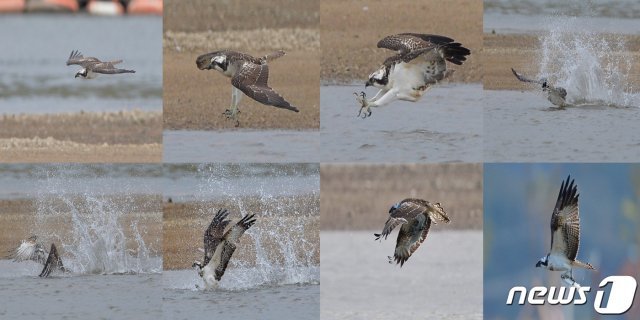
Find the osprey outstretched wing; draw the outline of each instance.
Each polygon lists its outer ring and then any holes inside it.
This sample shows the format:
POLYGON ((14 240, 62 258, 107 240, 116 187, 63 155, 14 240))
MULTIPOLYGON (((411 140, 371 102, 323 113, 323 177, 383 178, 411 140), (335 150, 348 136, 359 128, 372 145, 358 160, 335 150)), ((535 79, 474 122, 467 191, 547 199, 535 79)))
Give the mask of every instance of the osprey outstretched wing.
POLYGON ((91 79, 95 78, 96 74, 112 74, 131 73, 135 73, 135 70, 121 69, 115 67, 116 64, 123 62, 122 60, 110 61, 103 62, 94 57, 84 57, 79 51, 75 50, 71 52, 71 53, 66 63, 68 65, 79 65, 84 67, 76 73, 75 77, 81 77, 85 79, 91 79))

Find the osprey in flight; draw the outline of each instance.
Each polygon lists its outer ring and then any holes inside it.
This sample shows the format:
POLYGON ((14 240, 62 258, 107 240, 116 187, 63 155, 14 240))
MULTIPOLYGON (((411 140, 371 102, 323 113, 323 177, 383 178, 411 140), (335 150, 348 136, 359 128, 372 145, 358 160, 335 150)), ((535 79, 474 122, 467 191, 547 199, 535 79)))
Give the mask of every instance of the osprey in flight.
MULTIPOLYGON (((434 204, 424 200, 409 198, 393 205, 389 211, 389 217, 385 224, 382 233, 378 234, 374 234, 376 240, 387 237, 397 225, 402 225, 398 234, 394 256, 395 262, 402 266, 417 249, 426 238, 432 222, 435 224, 439 222, 449 223, 450 221, 446 213, 439 202, 434 204)), ((389 256, 389 263, 392 263, 393 258, 389 256)))
POLYGON ((562 182, 554 210, 552 214, 550 226, 551 230, 551 248, 549 253, 537 262, 536 267, 543 266, 552 271, 562 271, 561 279, 569 285, 579 287, 579 284, 572 278, 572 271, 574 267, 578 267, 593 270, 595 270, 591 264, 585 263, 576 259, 579 247, 580 225, 578 202, 577 186, 568 176, 566 180, 562 182))
POLYGON ((215 288, 225 272, 230 259, 235 250, 240 237, 255 223, 255 214, 245 216, 238 220, 234 221, 226 219, 229 213, 227 209, 220 209, 214 217, 204 234, 204 240, 205 254, 203 264, 196 260, 191 267, 197 268, 199 276, 203 278, 206 289, 215 288))
POLYGON ((203 70, 215 69, 227 77, 231 78, 232 89, 231 104, 231 109, 227 109, 223 114, 229 119, 236 120, 236 126, 240 125, 237 116, 239 112, 238 108, 238 104, 242 96, 241 92, 258 102, 263 104, 298 112, 300 111, 288 102, 268 85, 269 69, 267 63, 284 55, 285 51, 278 51, 260 58, 256 58, 250 55, 230 50, 222 50, 201 55, 197 58, 196 62, 198 69, 203 70))
POLYGON ((371 115, 370 107, 378 107, 386 105, 398 99, 413 102, 418 101, 429 88, 452 74, 454 70, 448 70, 446 60, 459 66, 466 60, 466 56, 470 55, 471 51, 450 38, 438 35, 407 33, 403 33, 385 37, 377 43, 377 47, 397 51, 397 53, 384 61, 381 67, 370 75, 365 87, 372 85, 381 89, 371 100, 367 100, 364 92, 354 93, 361 106, 358 116, 365 118, 371 115))
POLYGON ((561 108, 571 106, 566 100, 567 93, 565 89, 561 87, 555 87, 548 85, 547 79, 543 78, 539 80, 535 80, 529 79, 522 75, 518 73, 512 68, 511 70, 517 79, 522 82, 535 83, 541 85, 543 92, 547 92, 548 96, 548 100, 553 104, 561 108))
POLYGON ((23 240, 20 246, 13 250, 9 256, 14 262, 18 262, 28 260, 32 260, 45 265, 39 276, 42 277, 48 277, 52 271, 59 269, 66 272, 61 259, 53 242, 48 253, 42 244, 37 242, 37 236, 33 235, 27 240, 23 240))
POLYGON ((114 66, 124 61, 120 60, 103 62, 94 57, 85 57, 78 51, 76 50, 72 51, 66 63, 68 65, 79 65, 83 68, 76 73, 75 77, 81 77, 84 79, 93 79, 99 74, 110 74, 131 73, 135 73, 135 70, 119 69, 114 66))

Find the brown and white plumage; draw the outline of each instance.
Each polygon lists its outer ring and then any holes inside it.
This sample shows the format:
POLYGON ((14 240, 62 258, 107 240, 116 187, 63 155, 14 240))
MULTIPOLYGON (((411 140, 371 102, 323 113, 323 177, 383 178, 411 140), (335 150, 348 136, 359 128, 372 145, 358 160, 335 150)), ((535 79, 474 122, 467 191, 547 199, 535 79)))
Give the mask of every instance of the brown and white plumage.
POLYGON ((96 74, 111 74, 132 73, 136 72, 133 70, 115 68, 115 65, 123 62, 123 60, 107 61, 104 62, 94 57, 84 57, 79 51, 75 50, 71 52, 71 53, 66 63, 68 65, 79 65, 84 67, 76 73, 75 77, 81 77, 85 79, 91 79, 95 78, 96 74))
POLYGON ((193 263, 193 267, 198 267, 198 273, 204 280, 207 288, 215 287, 225 273, 228 264, 235 250, 239 240, 246 230, 250 228, 256 221, 254 214, 245 216, 238 220, 233 221, 227 219, 229 212, 225 209, 220 209, 214 217, 204 234, 204 246, 205 255, 203 264, 197 261, 193 263))
POLYGON ((547 79, 543 78, 538 80, 528 78, 521 74, 517 72, 512 68, 510 69, 514 75, 519 81, 528 83, 532 83, 541 85, 543 92, 547 92, 547 97, 550 102, 558 107, 563 108, 572 105, 566 102, 567 91, 561 87, 556 87, 549 85, 547 79))
POLYGON ((13 259, 14 263, 15 262, 30 260, 45 264, 46 259, 48 254, 49 254, 41 243, 37 242, 37 236, 33 235, 26 240, 23 240, 19 246, 12 250, 8 256, 9 259, 13 259))
POLYGON ((227 109, 224 114, 230 119, 236 119, 238 112, 238 106, 241 96, 236 90, 240 91, 246 95, 262 104, 297 112, 299 111, 268 85, 269 69, 268 62, 285 55, 284 51, 280 50, 267 55, 261 58, 256 58, 247 54, 230 50, 220 50, 198 56, 196 62, 198 69, 203 70, 215 69, 224 75, 231 78, 232 87, 232 100, 231 109, 227 109))
POLYGON ((580 237, 580 224, 577 187, 568 175, 566 180, 562 182, 554 210, 553 210, 550 223, 551 235, 551 245, 550 252, 544 257, 537 262, 536 267, 543 266, 552 271, 565 271, 560 277, 571 285, 577 285, 572 276, 572 271, 573 267, 579 267, 589 269, 595 269, 590 264, 582 262, 576 259, 578 254, 580 237))
POLYGON ((448 69, 446 61, 460 66, 470 54, 470 50, 448 37, 428 34, 404 33, 385 37, 378 42, 377 47, 396 51, 396 54, 387 58, 379 69, 369 75, 365 87, 372 85, 381 89, 373 99, 367 101, 365 92, 355 93, 358 101, 362 105, 358 117, 364 112, 364 118, 371 115, 370 107, 377 107, 386 105, 396 100, 402 100, 414 102, 419 100, 428 88, 451 75, 453 70, 448 69))
POLYGON ((402 266, 419 247, 426 238, 432 222, 436 224, 439 222, 449 223, 450 220, 440 203, 433 204, 426 200, 409 198, 401 201, 390 208, 389 215, 382 232, 379 234, 374 234, 376 240, 387 237, 396 226, 401 225, 396 244, 394 255, 394 261, 402 266))
POLYGON ((63 264, 62 260, 57 251, 56 245, 52 243, 51 246, 48 257, 45 264, 43 269, 38 277, 47 277, 55 270, 66 271, 63 264))

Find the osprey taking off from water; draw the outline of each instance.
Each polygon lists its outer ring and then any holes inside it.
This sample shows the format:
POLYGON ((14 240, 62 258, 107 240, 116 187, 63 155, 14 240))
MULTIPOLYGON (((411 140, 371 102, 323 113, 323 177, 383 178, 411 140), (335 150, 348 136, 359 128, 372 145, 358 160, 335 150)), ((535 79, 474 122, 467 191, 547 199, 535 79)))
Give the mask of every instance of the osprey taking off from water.
POLYGON ((398 53, 386 59, 380 68, 370 75, 365 87, 372 85, 381 89, 371 100, 367 100, 365 92, 354 93, 361 106, 358 116, 365 118, 371 115, 370 107, 378 107, 386 105, 398 99, 413 102, 418 101, 431 86, 451 75, 453 70, 448 70, 446 60, 459 66, 466 60, 466 56, 470 55, 471 51, 449 37, 427 34, 404 33, 385 37, 377 43, 377 47, 396 51, 398 53))
POLYGON ((109 61, 103 62, 94 57, 84 57, 78 50, 72 51, 66 63, 68 65, 79 65, 83 68, 76 73, 75 77, 81 77, 84 79, 93 79, 99 74, 112 74, 131 73, 135 73, 135 70, 120 69, 115 67, 116 64, 123 62, 123 60, 109 61))
POLYGON ((567 93, 565 89, 561 87, 556 87, 549 85, 547 79, 543 78, 539 80, 535 80, 527 78, 517 72, 512 68, 511 70, 514 75, 519 81, 524 82, 533 83, 541 85, 543 92, 547 92, 548 96, 548 100, 553 104, 561 108, 562 108, 572 105, 568 103, 567 104, 566 99, 567 93))
MULTIPOLYGON (((450 220, 440 203, 433 204, 425 200, 409 198, 393 205, 389 211, 389 217, 384 226, 382 233, 378 234, 374 234, 376 240, 387 237, 397 225, 402 225, 398 234, 394 256, 395 262, 402 266, 417 249, 426 238, 432 222, 435 224, 438 222, 450 223, 450 220)), ((393 258, 389 256, 389 263, 392 263, 393 258)))
POLYGON ((562 271, 561 279, 569 285, 579 287, 580 285, 573 279, 572 272, 573 268, 576 267, 595 270, 591 264, 582 262, 576 259, 579 247, 580 225, 577 187, 568 175, 567 180, 562 182, 555 207, 552 213, 550 225, 551 231, 551 248, 549 253, 537 262, 536 267, 544 267, 552 271, 562 271))
POLYGON ((237 117, 239 112, 238 105, 243 93, 256 101, 266 105, 272 106, 298 112, 300 111, 288 102, 268 85, 269 69, 267 63, 280 57, 286 54, 284 51, 278 51, 265 56, 261 58, 256 58, 250 55, 230 50, 221 50, 201 55, 197 58, 196 63, 199 70, 208 70, 213 69, 218 71, 227 77, 231 78, 232 90, 231 101, 231 108, 226 110, 223 114, 229 119, 236 120, 236 126, 240 125, 237 117))
POLYGON ((27 240, 23 240, 20 246, 13 250, 9 257, 15 262, 31 260, 44 264, 44 267, 39 276, 42 277, 48 277, 52 271, 60 269, 59 270, 66 272, 61 259, 58 254, 57 249, 52 242, 49 252, 47 252, 43 245, 37 242, 37 236, 33 235, 27 240))
POLYGON ((198 275, 204 279, 206 289, 216 288, 218 283, 224 274, 230 259, 236 249, 239 239, 244 233, 248 229, 255 223, 255 214, 244 216, 243 218, 234 221, 226 219, 229 213, 227 209, 220 209, 214 217, 204 234, 204 248, 205 254, 203 264, 196 260, 191 267, 197 267, 198 275))

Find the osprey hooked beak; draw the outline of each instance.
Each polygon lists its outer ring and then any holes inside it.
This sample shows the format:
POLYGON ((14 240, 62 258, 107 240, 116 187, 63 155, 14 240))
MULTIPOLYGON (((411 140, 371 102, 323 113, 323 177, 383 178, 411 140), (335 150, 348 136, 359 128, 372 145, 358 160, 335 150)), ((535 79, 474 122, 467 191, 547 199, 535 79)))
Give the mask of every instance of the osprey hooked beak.
POLYGON ((370 78, 365 84, 365 89, 369 86, 373 86, 372 80, 370 78))

